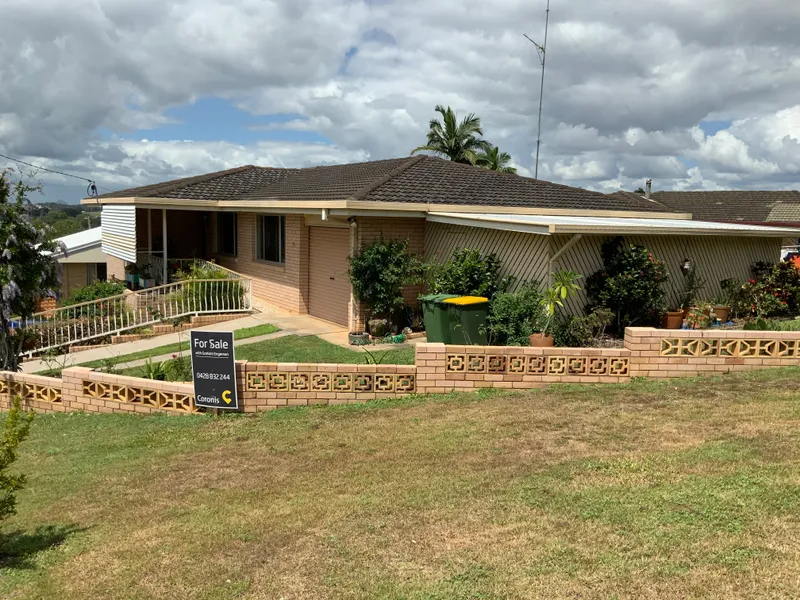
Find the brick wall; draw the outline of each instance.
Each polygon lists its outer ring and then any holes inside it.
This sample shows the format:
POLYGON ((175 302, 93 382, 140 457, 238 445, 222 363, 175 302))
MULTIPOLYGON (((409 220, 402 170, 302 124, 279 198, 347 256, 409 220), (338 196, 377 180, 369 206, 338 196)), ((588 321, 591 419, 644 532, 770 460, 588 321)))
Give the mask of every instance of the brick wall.
MULTIPOLYGON (((444 393, 482 388, 528 389, 559 383, 620 383, 637 376, 656 378, 680 377, 781 366, 800 365, 800 332, 707 331, 659 330, 648 328, 628 328, 624 349, 488 347, 418 344, 415 365, 357 365, 237 362, 236 380, 242 411, 249 413, 271 410, 279 407, 362 402, 379 398, 395 398, 414 393, 444 393)), ((0 372, 0 409, 7 409, 14 394, 23 397, 26 406, 38 412, 63 412, 67 411, 152 413, 160 411, 182 413, 200 412, 194 406, 193 386, 189 383, 170 383, 94 372, 87 368, 73 367, 64 370, 60 379, 17 373, 0 372)))
MULTIPOLYGON (((362 248, 372 242, 382 238, 386 240, 408 240, 409 251, 420 256, 424 256, 425 244, 425 233, 426 221, 422 218, 359 217, 357 230, 357 247, 362 248)), ((365 314, 364 307, 359 305, 351 313, 350 331, 365 330, 365 314)), ((418 285, 404 287, 403 293, 405 302, 413 306, 418 304, 417 299, 422 291, 422 286, 418 285)))
POLYGON ((106 265, 107 263, 107 275, 108 281, 115 277, 118 281, 125 282, 126 278, 125 273, 125 268, 126 262, 116 257, 109 255, 107 255, 106 265))
POLYGON ((162 382, 131 377, 98 373, 84 367, 72 367, 62 371, 62 379, 58 379, 20 373, 0 372, 0 409, 6 409, 10 406, 12 397, 19 395, 23 400, 24 406, 37 412, 65 412, 76 411, 114 413, 132 412, 146 414, 157 412, 175 412, 186 413, 197 412, 193 404, 193 388, 192 384, 162 382))
POLYGON ((529 389, 557 383, 618 383, 630 379, 630 353, 627 349, 551 348, 461 346, 438 344, 419 344, 417 348, 416 360, 417 372, 417 386, 420 393, 444 393, 452 391, 466 391, 481 388, 529 389))
POLYGON ((668 378, 739 371, 778 366, 800 365, 800 333, 794 332, 712 330, 665 330, 650 328, 627 328, 625 336, 625 345, 631 352, 631 375, 653 378, 668 378))
POLYGON ((382 398, 394 398, 416 392, 416 367, 400 365, 366 365, 275 363, 251 363, 241 360, 237 365, 237 383, 240 404, 245 412, 259 412, 283 406, 303 406, 317 404, 340 404, 360 402, 382 398))
POLYGON ((87 285, 87 265, 84 263, 67 263, 63 265, 62 284, 62 295, 66 298, 77 288, 82 287, 87 285))
MULTIPOLYGON (((288 311, 304 314, 308 312, 307 302, 308 294, 308 228, 303 215, 286 215, 286 234, 285 265, 270 264, 256 259, 255 232, 257 214, 249 213, 238 213, 238 244, 237 257, 214 254, 219 264, 253 279, 253 295, 271 304, 288 311)), ((215 219, 212 218, 212 229, 215 229, 215 219)))

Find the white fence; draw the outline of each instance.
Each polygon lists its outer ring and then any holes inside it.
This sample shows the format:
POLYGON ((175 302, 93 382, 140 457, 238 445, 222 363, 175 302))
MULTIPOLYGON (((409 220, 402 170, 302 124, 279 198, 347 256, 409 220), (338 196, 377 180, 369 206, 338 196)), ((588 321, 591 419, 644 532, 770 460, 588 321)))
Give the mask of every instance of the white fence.
MULTIPOLYGON (((164 280, 164 260, 162 256, 140 252, 137 256, 137 267, 139 272, 156 281, 158 285, 164 285, 169 282, 164 280)), ((180 270, 186 271, 194 264, 204 269, 210 269, 216 272, 225 274, 230 279, 242 278, 240 274, 230 270, 215 263, 201 259, 191 258, 183 258, 179 259, 168 259, 169 266, 177 265, 180 270)))
POLYGON ((139 291, 37 313, 27 325, 27 330, 34 340, 33 347, 26 347, 25 355, 31 355, 55 348, 106 336, 115 335, 131 329, 155 324, 190 315, 248 312, 252 309, 252 281, 226 269, 233 276, 223 279, 186 280, 139 291))

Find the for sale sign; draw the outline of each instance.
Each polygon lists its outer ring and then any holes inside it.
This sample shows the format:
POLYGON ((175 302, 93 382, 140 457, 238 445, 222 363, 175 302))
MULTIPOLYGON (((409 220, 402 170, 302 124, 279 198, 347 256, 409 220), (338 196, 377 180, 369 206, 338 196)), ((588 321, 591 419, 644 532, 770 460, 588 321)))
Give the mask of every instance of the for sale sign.
POLYGON ((195 405, 199 407, 239 410, 236 383, 233 332, 190 331, 191 354, 195 399, 195 405))

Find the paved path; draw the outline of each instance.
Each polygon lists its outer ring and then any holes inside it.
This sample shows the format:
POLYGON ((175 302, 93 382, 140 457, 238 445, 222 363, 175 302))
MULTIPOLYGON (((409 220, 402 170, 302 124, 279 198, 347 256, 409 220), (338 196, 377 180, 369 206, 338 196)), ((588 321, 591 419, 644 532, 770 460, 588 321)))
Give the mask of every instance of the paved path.
MULTIPOLYGON (((253 337, 236 341, 235 346, 245 345, 290 335, 306 336, 315 335, 328 342, 359 351, 364 351, 360 348, 348 345, 347 328, 307 315, 291 314, 270 306, 256 306, 261 311, 235 320, 200 327, 195 329, 209 331, 230 331, 258 326, 268 323, 277 326, 281 331, 271 334, 253 337)), ((63 356, 57 362, 36 360, 23 363, 22 368, 23 372, 30 373, 44 371, 50 368, 61 368, 98 360, 113 358, 188 340, 190 335, 188 331, 175 333, 78 352, 63 356)), ((370 346, 370 351, 407 347, 425 340, 423 338, 404 344, 370 346)), ((144 364, 147 359, 143 359, 119 364, 123 368, 144 364)), ((155 362, 170 359, 171 354, 151 358, 155 362)))

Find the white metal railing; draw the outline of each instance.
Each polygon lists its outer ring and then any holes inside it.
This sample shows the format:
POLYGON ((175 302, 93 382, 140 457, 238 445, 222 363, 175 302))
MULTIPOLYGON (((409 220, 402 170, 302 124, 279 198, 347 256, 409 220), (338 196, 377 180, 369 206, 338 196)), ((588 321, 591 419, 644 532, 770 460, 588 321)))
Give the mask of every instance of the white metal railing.
POLYGON ((163 281, 164 262, 163 257, 151 254, 143 253, 139 253, 137 256, 137 267, 140 273, 144 270, 146 270, 147 274, 157 282, 157 285, 162 285, 168 282, 163 281))
POLYGON ((26 355, 31 355, 51 349, 101 337, 119 334, 124 331, 190 315, 247 312, 252 309, 252 280, 230 271, 237 277, 195 280, 190 279, 139 291, 37 313, 26 325, 29 333, 35 334, 35 346, 27 350, 26 355))
MULTIPOLYGON (((137 255, 137 267, 140 272, 146 270, 147 274, 157 282, 157 285, 163 285, 167 283, 164 279, 163 275, 164 271, 164 260, 162 256, 140 252, 137 255)), ((179 270, 186 271, 195 263, 202 268, 212 270, 216 272, 224 274, 228 279, 236 279, 241 277, 241 275, 218 264, 203 259, 191 258, 180 258, 167 260, 169 266, 176 264, 179 270)))

